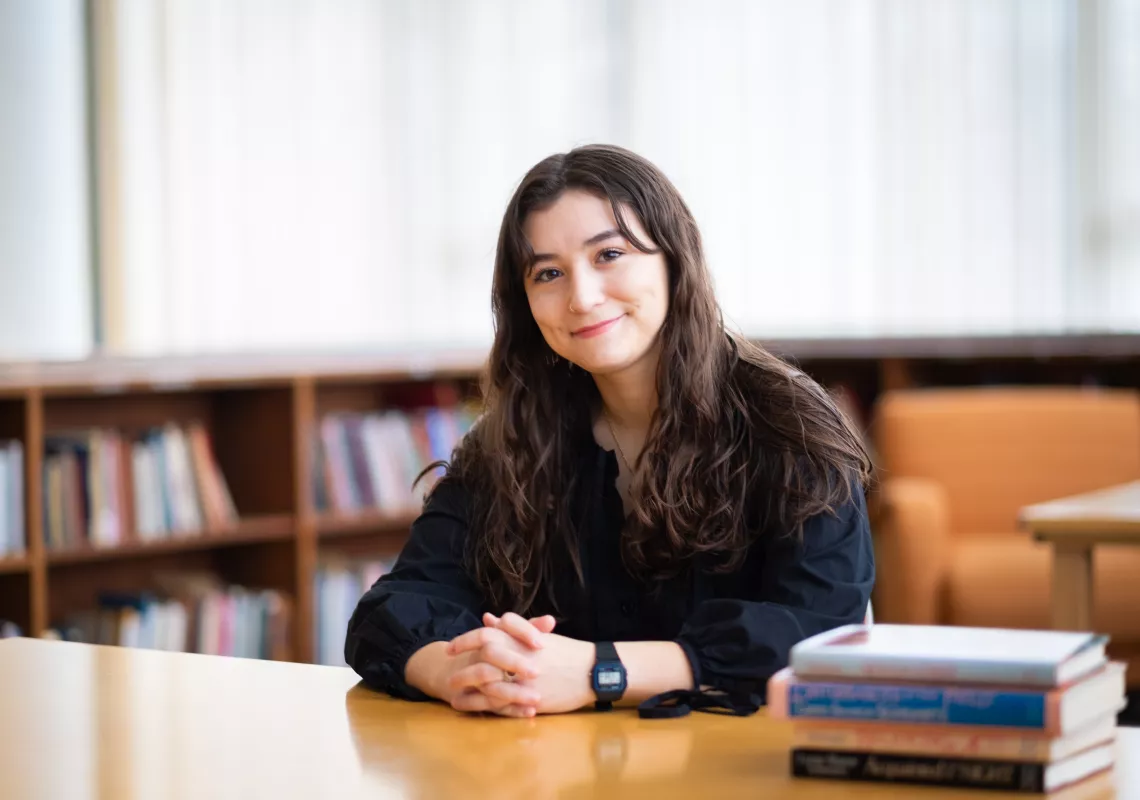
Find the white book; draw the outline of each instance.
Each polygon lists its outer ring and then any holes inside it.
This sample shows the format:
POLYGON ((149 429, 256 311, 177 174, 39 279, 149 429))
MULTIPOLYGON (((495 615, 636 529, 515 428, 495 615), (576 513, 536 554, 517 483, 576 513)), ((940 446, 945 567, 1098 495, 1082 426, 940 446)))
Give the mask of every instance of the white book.
POLYGON ((384 481, 386 488, 385 509, 400 511, 407 507, 409 494, 407 482, 404 475, 404 454, 402 450, 402 435, 399 428, 399 422, 395 414, 387 413, 381 419, 380 426, 382 446, 382 458, 384 481))
POLYGON ((386 476, 383 427, 382 419, 375 415, 366 415, 361 422, 361 437, 368 468, 369 476, 376 507, 381 508, 389 507, 391 502, 391 485, 386 476))
POLYGON ((138 611, 132 608, 125 608, 118 611, 119 619, 119 645, 129 647, 139 647, 141 636, 141 617, 138 611))
POLYGON ((167 623, 164 638, 162 644, 162 649, 173 652, 182 652, 187 649, 188 617, 185 606, 179 601, 174 600, 166 602, 166 611, 167 623))
POLYGON ((87 472, 88 494, 91 499, 91 507, 89 517, 89 541, 96 547, 113 545, 117 543, 116 529, 117 525, 111 494, 111 476, 108 470, 108 437, 103 431, 93 430, 89 435, 88 467, 87 472))
POLYGON ((855 677, 926 681, 943 681, 1053 687, 1071 682, 1105 664, 1107 637, 1092 633, 969 627, 880 624, 871 625, 851 624, 818 634, 793 645, 788 664, 798 677, 855 677))
POLYGON ((183 532, 199 532, 205 527, 195 479, 193 465, 186 438, 182 430, 176 426, 167 426, 165 437, 168 460, 168 469, 172 470, 173 483, 177 497, 175 505, 179 522, 178 529, 183 532))
POLYGON ((135 442, 131 448, 132 472, 136 535, 140 541, 149 541, 158 537, 161 526, 155 518, 153 492, 153 467, 149 446, 144 442, 135 442))
POLYGON ((27 537, 25 527, 25 495, 23 446, 20 441, 14 440, 8 444, 8 479, 7 483, 9 491, 8 502, 8 544, 12 553, 23 554, 27 546, 27 537))
POLYGON ((9 459, 7 447, 0 447, 0 559, 14 551, 13 542, 15 532, 10 530, 12 526, 8 506, 10 494, 8 487, 9 479, 8 474, 9 470, 8 463, 9 459))

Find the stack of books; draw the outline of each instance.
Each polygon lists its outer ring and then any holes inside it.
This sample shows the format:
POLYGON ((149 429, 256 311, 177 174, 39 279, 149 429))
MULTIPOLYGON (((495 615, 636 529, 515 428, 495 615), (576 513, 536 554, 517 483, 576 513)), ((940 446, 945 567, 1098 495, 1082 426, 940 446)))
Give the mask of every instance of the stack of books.
POLYGON ((941 785, 1045 794, 1110 771, 1114 763, 1116 718, 1125 703, 1125 667, 1106 658, 1106 637, 1090 633, 899 625, 848 625, 807 639, 792 648, 788 667, 771 677, 768 687, 769 715, 793 721, 792 774, 801 777, 941 785))

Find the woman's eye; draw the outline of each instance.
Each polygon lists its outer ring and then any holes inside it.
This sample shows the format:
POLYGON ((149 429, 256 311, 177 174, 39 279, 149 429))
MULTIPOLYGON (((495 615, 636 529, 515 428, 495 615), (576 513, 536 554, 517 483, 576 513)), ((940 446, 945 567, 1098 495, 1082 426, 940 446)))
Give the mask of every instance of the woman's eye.
POLYGON ((615 260, 622 255, 622 251, 617 249, 607 248, 599 253, 599 260, 606 262, 615 260))
POLYGON ((535 271, 533 279, 536 283, 544 283, 554 279, 560 275, 560 270, 553 268, 540 268, 535 271))

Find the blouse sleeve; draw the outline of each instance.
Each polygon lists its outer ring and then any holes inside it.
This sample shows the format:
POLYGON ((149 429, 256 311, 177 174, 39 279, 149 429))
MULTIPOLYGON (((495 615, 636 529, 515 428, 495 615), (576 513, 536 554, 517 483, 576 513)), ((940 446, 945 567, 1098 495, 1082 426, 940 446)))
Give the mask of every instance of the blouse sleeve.
POLYGON ((874 555, 863 491, 856 489, 853 500, 833 514, 820 514, 804 522, 802 540, 790 536, 768 543, 756 565, 754 599, 709 599, 698 604, 685 622, 676 640, 688 656, 697 687, 708 686, 730 692, 754 693, 766 698, 767 678, 788 664, 790 647, 809 636, 847 624, 864 621, 875 576, 874 555))
POLYGON ((349 621, 345 646, 345 659, 367 685, 395 696, 413 700, 428 700, 428 696, 406 683, 404 676, 405 665, 412 654, 429 643, 448 640, 481 626, 481 611, 485 605, 480 592, 464 567, 463 554, 467 531, 466 492, 445 479, 436 487, 422 513, 412 526, 409 539, 391 571, 381 577, 360 599, 349 621))

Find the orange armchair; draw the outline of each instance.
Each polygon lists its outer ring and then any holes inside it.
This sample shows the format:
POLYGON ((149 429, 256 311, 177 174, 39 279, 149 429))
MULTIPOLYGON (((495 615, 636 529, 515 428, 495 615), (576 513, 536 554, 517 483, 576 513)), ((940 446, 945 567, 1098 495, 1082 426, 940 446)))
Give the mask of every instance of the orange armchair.
MULTIPOLYGON (((1140 478, 1140 393, 1131 390, 1005 387, 892 391, 883 394, 875 410, 873 434, 879 462, 880 493, 874 526, 878 567, 874 603, 878 622, 1050 628, 1051 554, 1048 545, 1035 543, 1016 521, 1022 506, 1140 478)), ((1111 635, 1115 646, 1140 654, 1140 547, 1104 546, 1094 550, 1094 629, 1111 635)), ((1140 679, 1131 669, 1130 682, 1140 679)))

